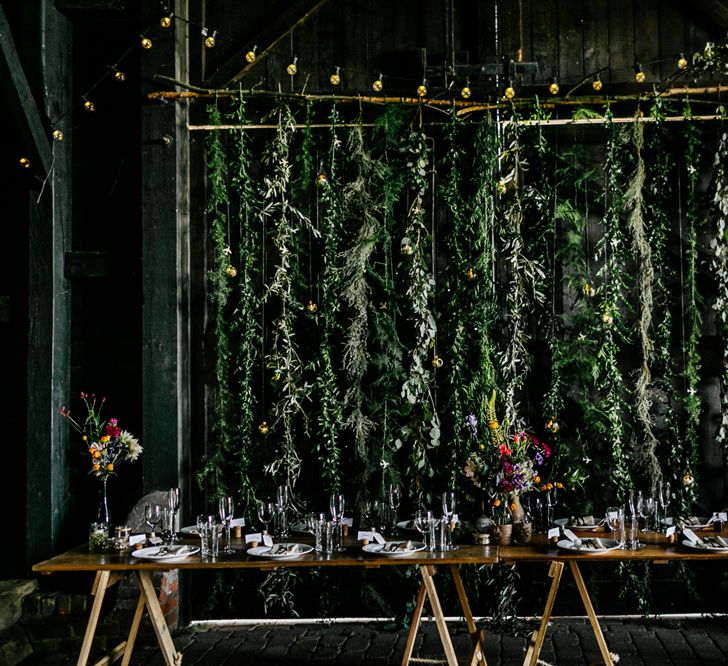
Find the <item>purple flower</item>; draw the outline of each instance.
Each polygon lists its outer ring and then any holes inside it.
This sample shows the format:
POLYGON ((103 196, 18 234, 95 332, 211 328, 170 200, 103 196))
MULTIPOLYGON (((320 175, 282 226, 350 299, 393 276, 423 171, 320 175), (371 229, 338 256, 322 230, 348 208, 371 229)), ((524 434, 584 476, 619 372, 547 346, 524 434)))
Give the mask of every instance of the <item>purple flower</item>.
POLYGON ((535 457, 535 461, 538 466, 542 465, 544 461, 544 460, 543 456, 541 452, 536 452, 535 457))
POLYGON ((478 430, 477 428, 478 424, 478 420, 473 414, 469 414, 466 419, 466 423, 471 429, 473 435, 477 440, 478 434, 478 430))

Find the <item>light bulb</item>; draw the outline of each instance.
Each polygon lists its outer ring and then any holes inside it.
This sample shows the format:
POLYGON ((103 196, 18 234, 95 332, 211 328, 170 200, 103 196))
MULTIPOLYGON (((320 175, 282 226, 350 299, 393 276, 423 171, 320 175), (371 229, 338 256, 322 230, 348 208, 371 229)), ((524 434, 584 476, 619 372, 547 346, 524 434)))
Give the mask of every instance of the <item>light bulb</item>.
POLYGON ((170 16, 165 16, 160 19, 160 26, 165 29, 170 28, 170 27, 172 23, 172 17, 170 16))
POLYGON ((216 44, 216 31, 213 31, 212 34, 207 35, 207 30, 203 29, 202 35, 206 35, 204 43, 207 48, 213 48, 216 44))
POLYGON ((603 84, 599 76, 600 75, 596 75, 593 80, 592 83, 592 87, 594 91, 598 92, 602 90, 603 84))
POLYGON ((330 83, 335 86, 339 85, 341 82, 340 71, 340 67, 336 67, 334 72, 330 77, 330 83))
POLYGON ((27 169, 31 168, 31 163, 29 159, 24 157, 23 157, 19 159, 19 164, 22 168, 27 169))
POLYGON ((677 61, 677 67, 681 70, 683 70, 687 68, 688 64, 688 62, 683 53, 681 53, 677 61))
POLYGON ((552 81, 549 86, 549 93, 553 95, 557 95, 559 92, 560 88, 556 78, 553 78, 552 81))
POLYGON ((291 76, 294 76, 297 72, 297 57, 294 57, 290 64, 289 63, 286 69, 287 73, 291 76))
POLYGON ((515 89, 512 84, 513 83, 509 81, 508 85, 505 90, 504 93, 505 98, 509 99, 509 100, 514 98, 516 93, 515 89))
POLYGON ((91 113, 95 111, 95 103, 90 100, 85 100, 84 103, 84 108, 87 112, 91 113))
POLYGON ((634 76, 636 82, 641 84, 645 82, 646 78, 642 65, 638 63, 635 66, 635 78, 634 76))
POLYGON ((257 46, 254 46, 251 50, 246 53, 245 58, 248 63, 252 63, 256 60, 257 54, 257 46))
POLYGON ((52 137, 55 141, 62 142, 64 139, 64 133, 60 130, 57 129, 52 132, 52 137))
POLYGON ((472 96, 472 91, 470 87, 467 85, 462 88, 460 95, 461 94, 462 99, 468 99, 472 96))
POLYGON ((422 81, 424 82, 417 88, 417 95, 422 98, 426 96, 427 95, 427 91, 426 82, 422 81))
POLYGON ((383 80, 382 82, 383 77, 381 73, 380 73, 378 78, 374 81, 372 85, 372 89, 376 92, 381 92, 383 89, 383 80))
POLYGON ((141 40, 141 44, 142 48, 147 49, 151 49, 153 44, 152 43, 151 39, 150 39, 146 37, 142 37, 141 40))
POLYGON ((126 81, 126 75, 123 71, 117 70, 116 70, 114 74, 115 79, 120 82, 122 82, 126 81))

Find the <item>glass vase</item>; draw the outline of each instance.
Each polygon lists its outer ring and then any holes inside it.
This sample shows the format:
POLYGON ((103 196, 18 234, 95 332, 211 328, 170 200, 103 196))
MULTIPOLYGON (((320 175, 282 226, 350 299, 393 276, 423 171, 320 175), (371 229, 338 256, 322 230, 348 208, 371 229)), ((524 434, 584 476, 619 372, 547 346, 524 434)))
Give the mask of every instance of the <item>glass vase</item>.
POLYGON ((99 494, 98 503, 95 520, 96 524, 101 524, 105 525, 107 537, 111 535, 111 515, 109 510, 108 493, 108 480, 105 476, 101 481, 99 488, 99 494))

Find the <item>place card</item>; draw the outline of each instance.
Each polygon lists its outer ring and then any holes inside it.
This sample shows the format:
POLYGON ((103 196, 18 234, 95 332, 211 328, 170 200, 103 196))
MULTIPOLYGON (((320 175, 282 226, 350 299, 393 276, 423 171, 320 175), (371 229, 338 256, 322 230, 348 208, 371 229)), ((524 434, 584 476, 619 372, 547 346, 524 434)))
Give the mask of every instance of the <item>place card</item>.
POLYGON ((452 514, 452 524, 455 524, 459 523, 459 517, 457 513, 453 513, 455 514, 452 514))
POLYGON ((144 534, 129 535, 129 545, 134 546, 137 544, 143 544, 146 540, 146 535, 144 534))
POLYGON ((245 537, 245 543, 247 544, 253 542, 260 542, 264 539, 261 533, 253 533, 251 534, 246 534, 245 537))
POLYGON ((264 534, 262 535, 263 539, 263 543, 265 546, 272 547, 273 545, 273 541, 272 537, 268 534, 264 534))
POLYGON ((667 528, 665 534, 667 538, 669 538, 674 535, 676 534, 677 527, 674 525, 667 528))
POLYGON ((574 543, 580 543, 581 540, 570 530, 567 528, 563 528, 563 533, 565 537, 574 543))
POLYGON ((373 541, 374 539, 374 532, 370 531, 365 531, 359 530, 357 534, 357 540, 362 541, 362 540, 373 541))
POLYGON ((550 540, 554 538, 558 539, 560 535, 560 527, 557 526, 549 529, 547 535, 547 539, 549 539, 550 540))
POLYGON ((340 524, 343 526, 353 527, 353 519, 352 517, 346 518, 348 517, 342 517, 340 524))

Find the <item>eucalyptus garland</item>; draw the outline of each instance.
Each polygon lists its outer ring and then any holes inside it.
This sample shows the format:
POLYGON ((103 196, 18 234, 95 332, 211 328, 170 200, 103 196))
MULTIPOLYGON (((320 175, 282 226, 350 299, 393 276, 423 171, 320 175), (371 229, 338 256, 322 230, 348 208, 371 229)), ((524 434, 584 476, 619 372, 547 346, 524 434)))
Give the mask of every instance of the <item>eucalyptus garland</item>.
POLYGON ((724 447, 728 447, 728 165, 728 132, 723 131, 714 160, 714 187, 713 202, 716 208, 716 228, 710 244, 712 250, 711 265, 717 284, 717 296, 713 306, 720 321, 719 325, 723 342, 723 366, 721 398, 722 413, 717 437, 724 447))
POLYGON ((646 466, 651 485, 651 490, 654 494, 662 477, 660 464, 657 455, 658 441, 653 431, 651 386, 652 378, 651 366, 654 355, 654 344, 652 340, 653 283, 655 274, 652 261, 652 250, 645 224, 644 213, 645 164, 642 152, 644 144, 644 126, 642 122, 635 122, 629 128, 629 136, 635 152, 635 170, 625 196, 625 209, 629 212, 628 227, 632 234, 632 241, 638 264, 637 282, 639 294, 638 336, 641 348, 641 363, 634 391, 635 417, 642 430, 642 441, 638 441, 637 458, 646 466))
POLYGON ((435 283, 428 262, 430 235, 425 222, 425 194, 427 190, 430 164, 425 135, 421 132, 412 131, 406 149, 408 174, 413 198, 408 212, 407 226, 400 245, 409 281, 407 293, 412 314, 411 324, 414 332, 414 341, 410 356, 410 364, 408 376, 402 386, 401 395, 411 407, 410 418, 402 430, 402 441, 409 443, 408 453, 411 465, 410 470, 415 491, 421 499, 426 493, 425 482, 435 474, 427 451, 438 446, 440 437, 440 423, 435 404, 431 385, 433 380, 431 351, 434 347, 436 334, 436 323, 431 307, 435 283))
POLYGON ((270 240, 278 261, 264 299, 278 309, 272 323, 273 337, 266 364, 272 375, 272 380, 277 392, 277 401, 274 405, 271 430, 279 439, 280 445, 275 458, 265 466, 267 472, 294 488, 300 472, 301 460, 296 441, 296 419, 300 418, 306 427, 307 403, 310 398, 311 387, 303 378, 303 364, 299 354, 295 332, 296 316, 300 308, 297 298, 293 275, 297 268, 292 262, 302 229, 307 228, 316 235, 319 231, 312 228, 308 219, 290 200, 291 168, 291 141, 296 125, 288 105, 282 104, 276 109, 277 129, 263 156, 263 163, 268 171, 264 179, 261 215, 271 220, 274 225, 270 240))

